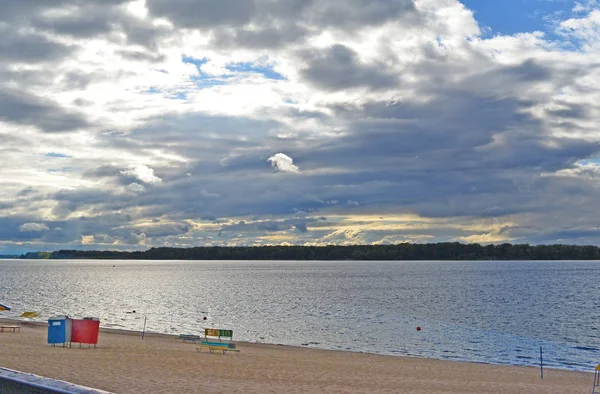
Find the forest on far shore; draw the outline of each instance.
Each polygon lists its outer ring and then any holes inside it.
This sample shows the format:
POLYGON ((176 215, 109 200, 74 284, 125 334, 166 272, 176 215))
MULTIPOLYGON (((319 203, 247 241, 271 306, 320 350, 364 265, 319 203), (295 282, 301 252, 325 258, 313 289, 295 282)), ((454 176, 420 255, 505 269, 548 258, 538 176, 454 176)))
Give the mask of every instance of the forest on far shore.
POLYGON ((62 250, 51 252, 31 252, 21 255, 21 259, 106 259, 175 260, 600 260, 600 248, 596 246, 565 245, 561 244, 547 245, 511 244, 507 243, 495 245, 465 244, 455 243, 438 243, 422 244, 404 243, 391 245, 309 246, 251 246, 221 247, 217 246, 182 248, 161 247, 140 251, 120 251, 62 250))

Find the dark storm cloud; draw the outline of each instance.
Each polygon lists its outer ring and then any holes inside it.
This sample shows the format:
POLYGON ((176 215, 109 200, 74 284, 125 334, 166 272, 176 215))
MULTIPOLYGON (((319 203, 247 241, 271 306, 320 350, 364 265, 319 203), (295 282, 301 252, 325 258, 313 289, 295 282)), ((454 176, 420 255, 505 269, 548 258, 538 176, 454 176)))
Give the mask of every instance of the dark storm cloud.
POLYGON ((306 233, 308 231, 306 223, 299 223, 295 225, 296 230, 302 233, 306 233))
POLYGON ((94 179, 115 177, 119 175, 120 171, 123 170, 112 165, 103 165, 96 168, 87 170, 82 174, 86 178, 94 179))
POLYGON ((102 190, 87 188, 89 189, 85 189, 81 189, 71 190, 62 190, 57 192, 52 195, 52 197, 55 201, 59 201, 81 202, 87 204, 91 204, 100 203, 106 201, 110 198, 110 192, 102 190))
POLYGON ((318 25, 325 27, 339 27, 351 29, 358 27, 377 25, 393 20, 404 19, 405 23, 410 24, 415 23, 415 18, 418 14, 413 0, 330 0, 328 1, 311 1, 311 10, 313 14, 312 20, 318 25))
POLYGON ((299 22, 309 23, 319 28, 332 27, 347 29, 354 29, 358 27, 377 25, 400 18, 405 19, 406 23, 413 23, 417 12, 413 0, 328 0, 324 1, 306 0, 248 0, 244 1, 228 0, 216 2, 205 0, 148 0, 147 4, 150 11, 154 16, 167 18, 180 27, 193 28, 207 28, 225 25, 234 26, 244 25, 253 22, 263 23, 275 20, 279 21, 283 24, 291 24, 299 22))
POLYGON ((173 224, 163 224, 151 226, 138 226, 134 229, 136 232, 145 234, 147 238, 161 237, 172 236, 184 234, 188 232, 190 228, 187 224, 179 223, 175 223, 173 224))
MULTIPOLYGON (((173 220, 211 220, 239 216, 277 215, 291 217, 299 210, 310 212, 325 211, 335 208, 338 213, 351 213, 358 209, 391 212, 414 212, 433 217, 465 216, 498 217, 526 212, 542 212, 546 206, 558 211, 567 209, 560 203, 570 189, 590 194, 590 189, 578 189, 583 183, 575 179, 571 185, 553 178, 540 178, 539 173, 569 167, 579 158, 591 156, 599 147, 584 140, 552 138, 548 136, 540 121, 528 114, 535 103, 488 92, 472 91, 464 87, 447 86, 436 89, 434 98, 427 101, 369 102, 362 105, 339 105, 332 108, 335 119, 346 124, 342 137, 287 141, 270 136, 268 130, 282 128, 282 123, 244 118, 211 117, 192 114, 154 119, 150 124, 128 134, 106 136, 106 142, 113 146, 126 146, 130 149, 158 149, 168 144, 172 152, 191 159, 186 165, 173 169, 153 168, 165 183, 136 196, 125 197, 106 194, 64 193, 57 197, 62 214, 73 214, 79 209, 89 209, 97 213, 133 209, 137 212, 130 219, 164 217, 173 220), (265 160, 276 152, 285 152, 301 165, 301 173, 292 175, 273 172, 265 160), (327 168, 344 168, 343 173, 329 172, 327 168), (327 201, 341 202, 333 205, 327 201)), ((310 233, 305 221, 268 221, 246 227, 224 227, 226 235, 246 230, 270 233, 295 229, 296 234, 310 233)), ((112 184, 125 185, 135 179, 125 179, 119 167, 105 166, 85 173, 85 177, 111 179, 112 184)), ((147 230, 138 228, 116 234, 104 228, 102 233, 134 240, 147 230)), ((521 72, 497 70, 495 74, 520 81, 521 72)), ((551 78, 553 74, 533 73, 551 78)), ((523 79, 525 85, 535 78, 523 79)))
POLYGON ((290 43, 303 41, 309 34, 319 34, 323 29, 330 28, 345 30, 350 33, 362 28, 381 24, 394 20, 398 20, 407 25, 414 25, 420 19, 413 0, 328 0, 324 1, 306 0, 248 0, 244 1, 230 0, 216 2, 204 0, 200 1, 188 0, 150 0, 146 3, 152 16, 168 18, 177 27, 201 29, 212 29, 214 33, 214 44, 227 47, 236 46, 248 48, 278 48, 290 43))
POLYGON ((278 223, 270 222, 265 222, 263 223, 259 223, 256 225, 257 229, 270 232, 274 232, 280 230, 280 225, 279 227, 278 223))
POLYGON ((190 28, 203 28, 224 25, 236 25, 245 24, 250 21, 255 11, 255 0, 249 0, 242 1, 234 0, 223 0, 219 1, 205 0, 147 0, 146 4, 149 10, 154 16, 167 18, 173 22, 179 27, 190 28))
POLYGON ((14 26, 2 26, 0 23, 0 37, 3 37, 0 41, 0 61, 3 63, 27 63, 51 61, 59 60, 70 54, 74 50, 71 47, 51 41, 47 38, 38 34, 25 33, 17 31, 18 27, 14 26))
POLYGON ((46 70, 40 70, 24 69, 16 70, 2 69, 2 65, 0 62, 0 81, 8 82, 9 81, 20 86, 26 86, 30 89, 35 89, 44 88, 53 83, 55 76, 46 70))
MULTIPOLYGON (((75 49, 49 39, 44 33, 79 39, 104 38, 114 41, 123 41, 122 34, 127 44, 143 46, 154 52, 158 51, 158 43, 167 33, 169 29, 163 26, 155 26, 150 22, 129 15, 117 6, 127 3, 130 0, 101 0, 21 1, 1 0, 0 5, 0 21, 4 19, 7 25, 0 27, 0 34, 3 38, 0 44, 0 60, 19 62, 36 62, 57 60, 67 56, 75 49), (63 12, 49 12, 57 9, 63 12)), ((147 53, 149 57, 160 58, 161 54, 147 53)))
POLYGON ((22 1, 0 0, 0 8, 2 11, 0 14, 0 20, 21 22, 21 19, 28 18, 33 14, 37 13, 45 9, 52 9, 67 4, 72 3, 72 0, 38 0, 22 1))
POLYGON ((409 101, 391 103, 387 102, 369 102, 360 107, 355 106, 334 108, 338 115, 348 119, 350 133, 340 140, 334 139, 318 148, 307 158, 302 159, 311 162, 317 161, 318 167, 320 159, 311 156, 319 155, 330 164, 351 165, 359 155, 364 168, 374 168, 391 160, 397 160, 403 168, 416 166, 425 170, 440 167, 444 169, 462 167, 479 167, 478 161, 482 155, 473 149, 492 143, 494 135, 516 126, 527 127, 531 133, 538 133, 540 125, 536 119, 522 114, 523 110, 529 108, 530 104, 513 99, 484 96, 466 91, 450 90, 440 92, 438 98, 424 103, 409 101))
POLYGON ((133 61, 154 62, 163 62, 166 58, 164 55, 147 53, 147 52, 128 50, 124 50, 122 51, 116 51, 117 54, 121 55, 124 59, 133 61))
MULTIPOLYGON (((128 15, 119 10, 100 3, 81 5, 70 14, 58 16, 54 15, 43 15, 30 22, 39 30, 51 32, 55 34, 70 36, 76 38, 92 38, 104 36, 110 40, 120 42, 120 34, 125 35, 125 43, 144 46, 147 50, 156 51, 158 48, 158 41, 167 34, 168 30, 165 26, 155 26, 149 22, 128 15)), ((150 57, 160 57, 160 54, 146 53, 150 57)))
MULTIPOLYGON (((489 170, 492 180, 508 174, 502 171, 513 169, 534 174, 544 171, 550 172, 569 167, 576 160, 590 156, 599 150, 598 144, 585 139, 551 137, 540 120, 531 114, 531 109, 539 103, 521 99, 496 91, 496 86, 506 85, 516 90, 527 89, 536 82, 551 83, 558 79, 560 84, 566 71, 554 72, 547 66, 541 66, 532 61, 527 61, 518 66, 500 67, 479 77, 470 77, 454 86, 449 84, 428 90, 427 94, 434 97, 426 101, 407 100, 394 102, 368 102, 363 105, 333 106, 337 118, 347 118, 350 132, 341 139, 335 139, 314 149, 307 158, 297 154, 296 159, 319 165, 351 166, 353 158, 361 157, 362 168, 391 168, 394 164, 405 173, 413 170, 446 172, 455 171, 489 170), (485 89, 486 84, 494 89, 485 89)), ((586 110, 575 106, 571 111, 554 111, 552 120, 562 117, 574 121, 586 119, 586 110)))
POLYGON ((202 214, 201 216, 200 214, 200 219, 204 221, 208 221, 215 222, 219 219, 216 216, 208 214, 202 214))
POLYGON ((40 130, 48 132, 63 132, 70 131, 89 126, 88 122, 81 116, 73 112, 69 111, 46 99, 12 89, 0 89, 0 119, 11 123, 31 125, 39 128, 40 130))
MULTIPOLYGON (((83 189, 79 190, 65 190, 57 192, 50 196, 57 203, 53 210, 53 214, 57 217, 66 217, 72 214, 76 214, 80 210, 89 210, 95 207, 100 209, 102 212, 102 207, 107 206, 112 202, 116 201, 117 197, 113 195, 108 191, 97 189, 83 189)), ((126 199, 125 201, 121 204, 126 204, 126 199)))
MULTIPOLYGON (((65 191, 53 198, 60 199, 59 208, 63 214, 69 214, 81 209, 90 209, 95 212, 135 209, 136 218, 149 218, 165 216, 174 220, 184 220, 189 219, 215 221, 219 218, 246 215, 271 213, 276 214, 293 215, 295 209, 304 199, 297 194, 304 188, 312 190, 309 186, 311 179, 303 179, 301 185, 295 180, 274 176, 273 171, 263 159, 255 157, 256 168, 245 169, 239 168, 229 172, 216 162, 199 160, 197 166, 178 169, 179 173, 171 173, 163 178, 163 184, 146 188, 145 192, 135 196, 112 195, 99 191, 65 191)), ((97 176, 104 175, 115 184, 124 184, 114 173, 114 169, 99 169, 97 176)), ((158 167, 157 174, 167 171, 158 167)))
POLYGON ((254 29, 234 28, 226 29, 224 28, 215 30, 214 44, 219 47, 242 47, 252 49, 272 49, 279 48, 291 43, 297 42, 304 38, 308 31, 303 27, 292 25, 285 25, 281 27, 267 27, 256 30, 254 29))
POLYGON ((84 9, 77 9, 77 11, 64 15, 52 17, 44 16, 37 19, 34 23, 37 28, 57 34, 62 35, 66 35, 78 38, 90 38, 102 34, 108 33, 112 29, 111 22, 108 18, 99 17, 103 13, 94 12, 89 8, 84 9))
MULTIPOLYGON (((188 218, 226 217, 258 214, 290 215, 297 209, 318 211, 331 207, 326 201, 356 201, 361 208, 390 210, 407 209, 414 212, 444 217, 456 214, 488 217, 522 212, 532 207, 542 191, 523 195, 523 187, 539 177, 540 172, 553 171, 570 166, 575 161, 598 151, 598 146, 583 140, 551 138, 547 135, 542 123, 528 113, 536 103, 492 92, 471 91, 472 82, 442 87, 426 92, 434 97, 428 101, 368 102, 362 105, 340 105, 332 107, 335 119, 348 125, 342 137, 288 141, 269 136, 268 130, 282 128, 280 123, 240 118, 206 117, 189 114, 162 120, 125 136, 131 145, 153 150, 168 142, 173 152, 195 160, 165 181, 165 185, 135 200, 140 205, 152 207, 154 213, 169 215, 182 220, 188 218), (301 173, 293 177, 273 173, 265 159, 276 152, 285 152, 301 165, 301 173), (326 168, 344 168, 343 173, 327 172, 326 168), (318 173, 305 175, 302 171, 326 169, 318 173), (317 195, 321 202, 305 196, 317 195), (503 201, 511 201, 510 207, 503 206, 503 201)), ((529 61, 521 65, 497 69, 490 73, 490 83, 497 83, 492 76, 527 86, 534 81, 552 80, 555 74, 529 61)), ((338 208, 349 212, 358 206, 354 204, 339 204, 338 208)), ((288 116, 303 118, 301 113, 287 112, 288 116)), ((326 122, 328 117, 321 115, 318 119, 326 122)), ((114 146, 123 144, 115 139, 114 146)))
POLYGON ((540 64, 532 59, 529 59, 518 65, 507 67, 500 69, 500 73, 517 80, 528 82, 549 80, 552 76, 552 70, 548 67, 540 64))
POLYGON ((171 150, 184 157, 195 158, 191 165, 180 174, 212 171, 217 172, 232 171, 236 169, 263 168, 267 158, 260 159, 261 155, 272 154, 267 148, 260 148, 259 142, 272 130, 276 130, 284 126, 276 119, 263 120, 246 117, 211 116, 203 114, 188 113, 188 114, 147 118, 148 124, 124 135, 118 134, 106 134, 101 143, 105 146, 128 151, 140 149, 162 149, 167 143, 171 150), (234 153, 239 149, 256 150, 251 153, 239 154, 234 153), (201 158, 197 157, 201 152, 201 158))
POLYGON ((252 222, 248 223, 241 221, 235 224, 230 224, 224 225, 218 228, 219 232, 241 233, 250 232, 272 233, 290 230, 294 229, 302 233, 308 232, 307 225, 318 222, 318 219, 308 217, 300 219, 296 218, 280 220, 264 220, 256 222, 252 222))
POLYGON ((27 18, 42 11, 49 10, 61 7, 94 3, 102 5, 116 5, 125 3, 130 0, 26 0, 22 1, 4 0, 0 0, 0 9, 3 11, 0 14, 0 20, 12 21, 22 18, 27 18))
POLYGON ((580 120, 588 118, 589 114, 589 107, 583 104, 567 103, 558 101, 554 104, 560 105, 560 108, 547 110, 548 115, 552 117, 566 119, 573 119, 580 120))
POLYGON ((552 172, 571 167, 574 162, 590 156, 600 151, 600 143, 594 142, 581 138, 557 138, 537 136, 529 136, 517 133, 508 133, 504 143, 492 146, 488 149, 482 150, 480 160, 481 165, 492 170, 497 168, 510 169, 528 168, 536 172, 552 172))
POLYGON ((338 44, 323 50, 305 53, 303 57, 309 66, 301 71, 303 77, 311 83, 323 89, 335 91, 358 87, 367 87, 375 90, 382 89, 391 88, 398 84, 397 77, 389 72, 383 64, 378 64, 370 65, 361 63, 356 52, 345 46, 338 44))

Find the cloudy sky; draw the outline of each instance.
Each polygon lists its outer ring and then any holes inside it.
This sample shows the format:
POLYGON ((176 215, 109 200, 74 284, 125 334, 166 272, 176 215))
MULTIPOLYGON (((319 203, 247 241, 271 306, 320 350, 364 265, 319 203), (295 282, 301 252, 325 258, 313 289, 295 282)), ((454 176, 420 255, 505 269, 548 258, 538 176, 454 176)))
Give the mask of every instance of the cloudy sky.
POLYGON ((0 254, 64 248, 138 250, 156 246, 299 244, 364 244, 410 242, 549 243, 600 244, 600 0, 543 0, 259 0, 0 0, 0 254))

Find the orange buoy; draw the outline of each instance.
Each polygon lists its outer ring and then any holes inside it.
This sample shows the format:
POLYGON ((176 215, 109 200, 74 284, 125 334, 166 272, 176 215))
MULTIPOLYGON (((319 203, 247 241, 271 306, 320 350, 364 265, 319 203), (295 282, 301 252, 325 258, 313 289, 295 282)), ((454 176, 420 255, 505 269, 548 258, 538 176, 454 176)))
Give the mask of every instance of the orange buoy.
POLYGON ((421 331, 421 327, 419 326, 418 325, 416 329, 418 330, 416 331, 421 331))

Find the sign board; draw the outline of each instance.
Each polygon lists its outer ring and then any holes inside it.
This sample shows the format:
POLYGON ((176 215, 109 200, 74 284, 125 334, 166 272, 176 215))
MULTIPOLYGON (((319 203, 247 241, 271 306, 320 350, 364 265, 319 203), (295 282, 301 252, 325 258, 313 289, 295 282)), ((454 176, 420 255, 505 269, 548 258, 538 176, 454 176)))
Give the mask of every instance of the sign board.
POLYGON ((213 329, 208 328, 206 329, 205 330, 205 336, 221 337, 225 337, 232 338, 233 334, 233 330, 213 329))

